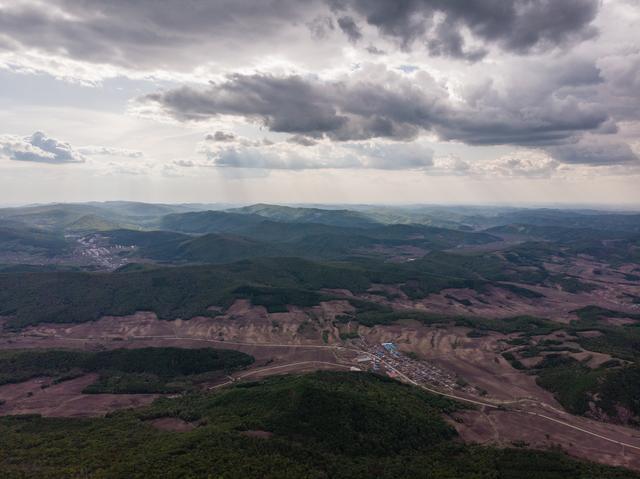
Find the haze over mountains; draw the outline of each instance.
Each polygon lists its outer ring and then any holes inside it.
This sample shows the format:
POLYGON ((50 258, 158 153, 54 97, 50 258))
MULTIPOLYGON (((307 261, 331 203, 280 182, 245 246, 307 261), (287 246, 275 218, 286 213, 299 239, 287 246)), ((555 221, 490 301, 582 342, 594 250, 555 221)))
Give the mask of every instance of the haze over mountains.
POLYGON ((151 260, 177 262, 226 262, 256 256, 296 256, 339 259, 353 255, 392 258, 416 259, 432 251, 503 242, 502 236, 539 239, 574 240, 631 239, 640 232, 640 215, 633 213, 616 213, 588 210, 516 209, 452 207, 448 208, 418 207, 369 207, 358 210, 292 207, 262 204, 214 211, 203 205, 162 205, 121 202, 108 203, 58 204, 4 209, 0 211, 3 253, 16 255, 22 249, 28 264, 28 254, 41 254, 41 261, 53 261, 58 255, 71 254, 78 237, 95 234, 112 246, 127 246, 136 249, 127 253, 151 260))

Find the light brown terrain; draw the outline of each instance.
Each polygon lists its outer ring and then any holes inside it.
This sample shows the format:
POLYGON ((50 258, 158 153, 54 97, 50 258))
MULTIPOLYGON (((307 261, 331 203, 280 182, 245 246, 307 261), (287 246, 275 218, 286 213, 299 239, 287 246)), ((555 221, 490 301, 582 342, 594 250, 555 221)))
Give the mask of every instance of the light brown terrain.
POLYGON ((51 384, 51 378, 36 378, 17 384, 8 384, 0 386, 0 400, 4 401, 0 406, 0 415, 40 414, 44 416, 61 417, 75 417, 100 416, 110 411, 127 408, 138 407, 151 403, 159 395, 149 394, 83 394, 82 390, 97 380, 97 374, 87 374, 77 378, 55 384, 51 384))
MULTIPOLYGON (((335 321, 336 317, 354 312, 354 308, 345 300, 326 301, 313 308, 290 307, 287 313, 268 313, 264 307, 251 305, 248 301, 239 300, 217 317, 197 317, 187 320, 160 321, 152 312, 142 312, 124 317, 104 317, 98 321, 78 324, 39 324, 17 333, 0 331, 0 349, 45 348, 68 348, 94 350, 159 346, 230 348, 251 354, 257 360, 251 367, 203 387, 214 389, 234 383, 275 374, 296 373, 321 369, 369 369, 372 363, 355 361, 367 356, 367 346, 392 341, 402 353, 409 353, 445 376, 456 378, 461 385, 447 388, 420 383, 425 389, 474 403, 477 408, 456 414, 452 422, 465 441, 509 445, 525 445, 544 449, 560 447, 573 456, 640 470, 640 431, 567 414, 550 393, 537 385, 534 377, 512 367, 500 354, 512 348, 505 341, 515 336, 491 332, 481 337, 468 337, 469 328, 429 326, 410 320, 372 327, 335 321), (359 339, 343 340, 339 337, 346 332, 358 333, 359 339)), ((526 314, 549 318, 564 323, 577 318, 573 310, 592 304, 620 311, 635 312, 640 306, 631 304, 627 296, 638 292, 638 284, 622 282, 620 273, 592 274, 599 266, 586 261, 572 266, 582 279, 597 282, 600 288, 594 292, 571 294, 558 288, 521 286, 544 294, 543 298, 523 298, 501 288, 493 287, 482 293, 464 289, 446 290, 413 302, 396 286, 376 285, 359 297, 400 309, 416 309, 432 312, 498 317, 526 314)), ((101 415, 111 410, 148 404, 157 395, 84 395, 81 390, 96 379, 91 374, 55 385, 49 385, 50 378, 37 378, 19 384, 0 386, 0 414, 36 413, 51 416, 80 416, 101 415)), ((595 367, 611 358, 607 355, 580 350, 577 343, 560 331, 534 340, 555 339, 579 351, 567 353, 595 367)), ((155 427, 176 431, 187 430, 196 425, 158 422, 155 427)), ((416 383, 392 367, 382 364, 384 371, 400 380, 416 383)), ((331 290, 333 294, 347 298, 354 295, 348 290, 331 290)), ((537 356, 523 359, 530 366, 543 358, 537 356)))
MULTIPOLYGON (((543 263, 549 272, 577 278, 582 282, 597 287, 593 290, 571 293, 556 287, 513 283, 509 284, 542 294, 541 298, 528 298, 497 286, 489 286, 482 292, 467 288, 455 289, 446 289, 417 300, 410 299, 397 285, 373 285, 367 293, 354 296, 398 309, 412 309, 452 316, 461 315, 495 318, 505 318, 521 315, 527 315, 552 319, 559 322, 567 323, 578 318, 571 312, 590 305, 598 305, 602 308, 633 313, 640 313, 640 304, 633 304, 633 298, 640 296, 640 282, 625 279, 625 275, 633 271, 638 265, 626 264, 614 268, 591 259, 580 257, 570 262, 564 261, 543 263)), ((613 318, 612 323, 636 321, 613 318)), ((325 290, 337 294, 345 294, 344 290, 325 290)))
MULTIPOLYGON (((455 413, 452 423, 464 441, 485 444, 501 445, 506 447, 521 446, 544 450, 551 449, 561 449, 572 456, 593 461, 640 470, 640 450, 618 444, 588 435, 583 432, 532 414, 525 414, 518 412, 498 410, 488 408, 455 413)), ((543 414, 616 440, 640 447, 640 432, 632 429, 597 422, 565 414, 541 412, 543 414)))

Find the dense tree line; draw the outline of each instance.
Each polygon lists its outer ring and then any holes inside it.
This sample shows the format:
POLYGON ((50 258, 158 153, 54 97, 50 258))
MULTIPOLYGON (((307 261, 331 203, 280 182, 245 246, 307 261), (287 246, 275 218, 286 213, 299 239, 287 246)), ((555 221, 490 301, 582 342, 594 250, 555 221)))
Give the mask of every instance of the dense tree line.
POLYGON ((36 376, 50 376, 57 382, 90 372, 99 372, 99 380, 84 391, 91 393, 109 392, 114 393, 148 393, 175 392, 190 388, 192 384, 205 374, 227 372, 247 366, 253 362, 253 358, 246 354, 231 350, 217 350, 209 348, 191 349, 166 347, 160 348, 120 349, 97 352, 92 352, 65 350, 43 350, 7 351, 0 353, 0 384, 20 382, 36 376))

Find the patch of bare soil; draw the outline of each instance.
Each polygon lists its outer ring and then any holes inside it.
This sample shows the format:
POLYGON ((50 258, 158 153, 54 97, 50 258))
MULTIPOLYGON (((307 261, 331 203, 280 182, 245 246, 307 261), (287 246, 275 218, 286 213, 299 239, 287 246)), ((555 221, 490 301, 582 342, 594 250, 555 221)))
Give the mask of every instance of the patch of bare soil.
MULTIPOLYGON (((640 452, 592 435, 587 435, 583 432, 535 415, 516 412, 487 409, 485 410, 471 410, 455 413, 452 424, 465 442, 469 442, 510 447, 519 445, 539 449, 560 449, 577 458, 618 466, 622 466, 640 471, 640 452)), ((540 413, 615 440, 640 447, 639 434, 635 430, 566 415, 559 415, 546 411, 540 413)))
POLYGON ((375 254, 385 256, 389 262, 402 262, 411 261, 425 256, 430 250, 410 245, 405 245, 391 246, 378 244, 368 248, 363 248, 357 251, 357 253, 368 254, 375 254))
POLYGON ((569 355, 575 359, 581 362, 591 368, 596 368, 600 366, 604 363, 612 359, 612 356, 605 354, 588 351, 583 351, 579 353, 570 353, 569 355))
POLYGON ((175 432, 187 432, 192 430, 197 426, 193 423, 191 423, 178 418, 170 417, 165 417, 146 421, 151 425, 156 428, 161 430, 175 432))
POLYGON ((529 315, 548 318, 564 323, 578 318, 573 311, 589 305, 597 305, 603 308, 632 313, 640 313, 640 304, 633 303, 640 289, 640 282, 628 280, 625 273, 632 265, 614 270, 606 265, 583 258, 579 258, 574 262, 544 263, 549 271, 574 277, 579 280, 597 286, 596 290, 571 293, 556 287, 512 283, 510 284, 542 294, 540 298, 523 297, 507 289, 496 286, 489 287, 481 293, 472 289, 446 289, 430 295, 420 300, 410 300, 397 285, 373 285, 367 293, 355 295, 359 298, 371 301, 397 309, 416 309, 451 315, 470 315, 501 318, 519 315, 529 315))
POLYGON ((576 333, 578 336, 583 337, 590 338, 599 337, 603 335, 604 334, 600 331, 596 330, 588 330, 584 331, 580 331, 576 333))
POLYGON ((618 293, 611 295, 604 287, 591 292, 584 292, 573 294, 554 288, 512 283, 517 286, 545 295, 540 298, 525 298, 505 289, 491 286, 481 293, 467 289, 447 289, 416 302, 416 307, 427 310, 447 314, 459 314, 501 318, 520 315, 528 315, 548 318, 564 323, 578 318, 573 311, 589 305, 597 305, 608 309, 625 311, 631 309, 628 303, 618 298, 618 293))
POLYGON ((150 312, 139 312, 133 315, 120 317, 106 316, 97 321, 77 324, 42 324, 28 328, 18 334, 4 334, 0 336, 0 348, 33 347, 60 347, 65 340, 68 347, 83 348, 95 347, 99 343, 104 347, 128 347, 125 343, 140 338, 182 338, 219 341, 279 344, 315 344, 323 341, 325 334, 329 343, 339 341, 339 331, 332 324, 336 316, 354 311, 354 307, 344 300, 339 300, 323 302, 316 307, 304 309, 290 306, 287 313, 268 313, 264 307, 251 305, 247 300, 237 300, 224 314, 214 317, 196 317, 189 320, 175 320, 171 321, 159 320, 155 314, 150 312))
POLYGON ((628 325, 637 324, 639 323, 639 321, 631 318, 614 318, 604 317, 606 318, 602 318, 602 322, 609 325, 618 326, 624 326, 628 325))
POLYGON ((543 358, 543 356, 534 356, 536 357, 522 358, 518 358, 520 362, 521 363, 527 368, 533 368, 537 366, 543 358))
POLYGON ((35 378, 21 383, 0 385, 0 399, 4 401, 0 408, 0 415, 39 414, 43 416, 62 417, 82 417, 101 416, 110 411, 126 408, 143 406, 151 403, 159 395, 151 394, 83 394, 82 392, 86 387, 95 382, 97 378, 97 374, 89 374, 57 384, 52 384, 50 378, 35 378))
POLYGON ((458 245, 457 247, 447 250, 446 251, 458 254, 475 254, 483 252, 487 252, 500 251, 520 244, 526 241, 525 237, 514 235, 509 236, 507 235, 502 235, 502 240, 483 244, 473 245, 458 245))

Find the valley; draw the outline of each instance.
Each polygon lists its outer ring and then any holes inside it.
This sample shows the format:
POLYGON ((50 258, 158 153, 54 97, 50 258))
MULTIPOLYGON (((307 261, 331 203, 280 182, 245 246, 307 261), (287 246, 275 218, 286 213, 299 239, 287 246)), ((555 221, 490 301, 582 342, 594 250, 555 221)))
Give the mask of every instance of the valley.
MULTIPOLYGON (((629 228, 603 233, 597 226, 608 214, 590 215, 595 229, 574 232, 568 227, 541 228, 535 213, 524 209, 517 221, 533 217, 534 226, 495 225, 497 218, 463 217, 455 230, 416 223, 382 223, 371 213, 267 206, 225 211, 197 211, 138 216, 123 214, 121 203, 100 221, 95 217, 78 223, 77 214, 62 215, 69 224, 43 220, 41 206, 37 218, 16 226, 16 213, 3 213, 11 233, 4 241, 21 254, 20 262, 7 261, 0 268, 0 416, 89 420, 155 407, 165 401, 188 401, 202 394, 213 397, 257 384, 269 384, 273 377, 305 377, 316 372, 387 378, 459 404, 461 409, 444 413, 444 420, 464 444, 512 450, 559 451, 574 458, 640 471, 640 408, 636 400, 640 349, 640 247, 632 216, 629 228), (239 366, 200 371, 188 356, 206 351, 250 357, 239 366), (177 374, 157 369, 144 353, 165 360, 175 354, 191 366, 177 374), (16 233, 59 238, 37 247, 14 241, 16 233), (95 359, 129 354, 138 359, 113 364, 95 359), (89 230, 71 234, 81 224, 89 230)), ((154 419, 159 426, 181 434, 199 434, 202 427, 172 414, 154 419)), ((273 438, 274 431, 256 428, 258 437, 273 438)), ((583 214, 568 211, 568 219, 583 214)))

